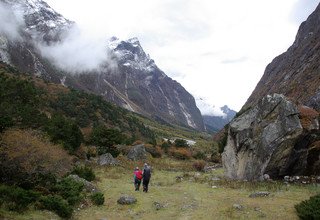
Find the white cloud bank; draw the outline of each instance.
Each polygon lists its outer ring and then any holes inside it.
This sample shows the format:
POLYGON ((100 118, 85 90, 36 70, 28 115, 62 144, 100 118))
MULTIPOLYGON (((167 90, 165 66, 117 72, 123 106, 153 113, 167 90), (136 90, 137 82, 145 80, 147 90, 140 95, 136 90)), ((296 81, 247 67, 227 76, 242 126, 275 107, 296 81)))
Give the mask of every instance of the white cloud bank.
POLYGON ((19 33, 20 28, 24 26, 24 22, 22 13, 18 11, 14 11, 7 5, 1 2, 0 3, 0 34, 4 35, 13 40, 20 40, 21 38, 20 31, 19 33))
POLYGON ((68 33, 66 37, 61 41, 54 44, 48 45, 44 43, 38 45, 43 56, 53 61, 56 66, 64 70, 72 73, 76 73, 92 71, 96 71, 100 69, 104 65, 109 64, 109 68, 112 64, 113 66, 112 61, 109 55, 107 44, 107 37, 94 36, 80 29, 75 25, 68 33))

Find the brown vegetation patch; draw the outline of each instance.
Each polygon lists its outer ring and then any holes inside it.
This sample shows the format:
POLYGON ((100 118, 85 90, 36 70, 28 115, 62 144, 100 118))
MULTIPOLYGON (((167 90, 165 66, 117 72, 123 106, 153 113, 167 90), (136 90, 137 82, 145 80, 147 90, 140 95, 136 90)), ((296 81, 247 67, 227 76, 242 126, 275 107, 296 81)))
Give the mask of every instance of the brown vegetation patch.
POLYGON ((39 132, 31 130, 16 130, 12 129, 7 131, 1 136, 2 140, 1 143, 0 154, 5 156, 7 160, 24 169, 24 172, 31 173, 39 172, 44 173, 51 173, 55 174, 59 176, 63 176, 72 169, 72 162, 73 158, 60 146, 52 144, 51 142, 42 136, 39 132))
POLYGON ((319 114, 317 111, 309 107, 300 105, 301 106, 298 106, 299 113, 300 113, 299 117, 301 122, 302 127, 309 130, 310 129, 313 127, 315 121, 318 120, 319 114))

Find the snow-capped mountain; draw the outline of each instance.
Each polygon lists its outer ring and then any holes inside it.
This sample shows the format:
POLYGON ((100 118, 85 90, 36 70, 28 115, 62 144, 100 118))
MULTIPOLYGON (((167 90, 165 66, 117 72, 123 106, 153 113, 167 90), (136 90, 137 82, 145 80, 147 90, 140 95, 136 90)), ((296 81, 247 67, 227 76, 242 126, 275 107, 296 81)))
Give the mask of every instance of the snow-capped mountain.
POLYGON ((206 130, 210 132, 217 132, 220 130, 234 118, 237 112, 231 109, 226 105, 220 108, 221 110, 224 114, 223 116, 217 116, 207 115, 203 115, 203 119, 206 127, 206 130))
POLYGON ((74 77, 75 81, 70 81, 70 85, 100 94, 107 99, 117 104, 130 110, 162 120, 192 127, 193 128, 203 130, 204 126, 200 111, 196 106, 193 96, 189 93, 177 82, 173 80, 160 70, 152 59, 144 51, 138 39, 134 38, 124 41, 113 37, 108 43, 110 51, 117 65, 117 68, 98 74, 80 74, 74 77))
MULTIPOLYGON (((187 92, 179 83, 173 80, 157 67, 154 61, 144 51, 137 38, 132 38, 128 40, 121 40, 114 37, 106 41, 105 46, 105 54, 108 54, 108 62, 102 63, 99 69, 86 70, 78 72, 77 74, 72 73, 68 70, 59 68, 41 48, 39 45, 43 45, 54 46, 64 41, 69 32, 76 24, 66 19, 61 15, 53 10, 48 4, 41 0, 0 0, 0 6, 12 11, 17 17, 22 16, 22 22, 14 22, 20 36, 18 40, 5 33, 0 33, 0 59, 15 66, 22 71, 35 74, 51 82, 60 83, 64 85, 101 95, 107 100, 115 103, 132 111, 151 117, 155 118, 166 123, 174 123, 185 126, 189 126, 196 129, 204 130, 204 126, 201 114, 192 95, 187 92)), ((72 56, 64 58, 72 60, 72 56)), ((81 69, 82 64, 78 63, 81 69)))

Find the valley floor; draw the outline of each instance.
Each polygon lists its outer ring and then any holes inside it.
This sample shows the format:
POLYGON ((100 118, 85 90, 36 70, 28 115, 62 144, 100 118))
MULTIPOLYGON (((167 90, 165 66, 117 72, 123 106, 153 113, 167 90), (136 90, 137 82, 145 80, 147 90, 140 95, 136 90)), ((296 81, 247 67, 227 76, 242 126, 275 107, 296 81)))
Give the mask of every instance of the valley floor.
MULTIPOLYGON (((155 161, 149 192, 144 194, 142 191, 135 192, 133 188, 132 177, 133 179, 132 169, 136 164, 128 162, 125 166, 119 167, 96 168, 96 173, 98 177, 97 184, 104 194, 105 198, 105 202, 103 206, 93 206, 80 209, 74 213, 73 219, 88 220, 88 219, 99 220, 146 219, 255 219, 298 219, 293 206, 315 194, 320 192, 320 186, 310 186, 286 185, 280 182, 268 183, 229 182, 222 179, 222 168, 217 169, 207 173, 198 173, 194 171, 170 171, 168 165, 170 161, 166 159, 167 164, 163 167, 167 168, 160 171, 161 162, 155 161), (120 205, 116 203, 119 198, 123 194, 131 195, 137 198, 137 203, 132 205, 120 205), (270 191, 270 196, 261 198, 249 198, 250 194, 258 191, 270 191), (183 177, 181 181, 177 181, 177 176, 183 177), (156 209, 155 203, 159 203, 159 210, 156 209)), ((13 216, 8 213, 0 213, 9 217, 6 219, 59 219, 58 217, 49 212, 36 211, 29 212, 24 215, 15 215, 13 216)), ((181 161, 181 170, 183 168, 182 163, 186 163, 181 161)), ((178 165, 180 162, 172 161, 178 165)))

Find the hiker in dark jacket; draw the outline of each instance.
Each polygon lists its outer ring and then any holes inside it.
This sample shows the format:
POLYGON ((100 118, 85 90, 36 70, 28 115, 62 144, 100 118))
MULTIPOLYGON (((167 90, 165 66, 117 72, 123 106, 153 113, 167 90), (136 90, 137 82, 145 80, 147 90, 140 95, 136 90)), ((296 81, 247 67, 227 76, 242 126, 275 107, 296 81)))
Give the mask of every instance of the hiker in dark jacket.
POLYGON ((148 187, 151 176, 151 170, 147 163, 144 164, 143 175, 143 192, 148 192, 148 187))
POLYGON ((139 191, 140 186, 142 177, 142 172, 137 166, 134 171, 134 181, 135 191, 139 191))

